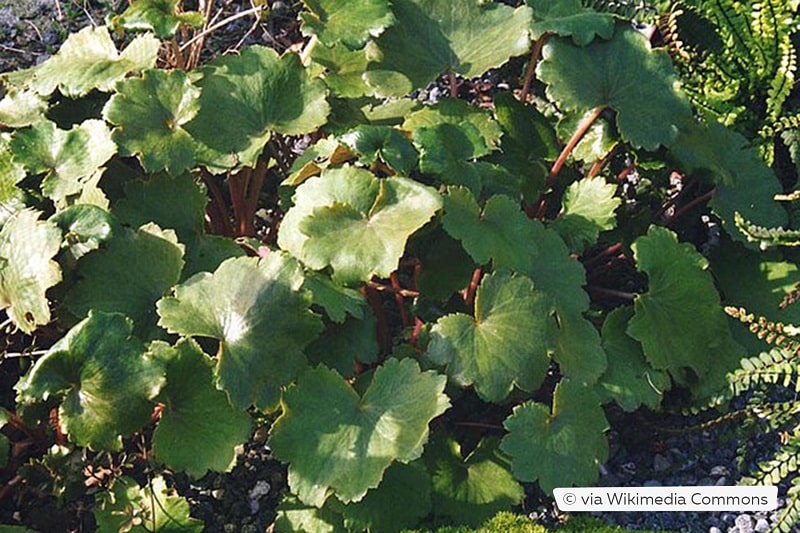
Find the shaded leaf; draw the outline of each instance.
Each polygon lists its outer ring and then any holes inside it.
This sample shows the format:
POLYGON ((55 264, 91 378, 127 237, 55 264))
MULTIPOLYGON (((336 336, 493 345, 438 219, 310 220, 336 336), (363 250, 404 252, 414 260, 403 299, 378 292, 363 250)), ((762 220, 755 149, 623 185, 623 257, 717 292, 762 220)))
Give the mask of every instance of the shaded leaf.
POLYGON ((229 402, 226 394, 215 387, 212 361, 192 339, 183 339, 174 348, 165 343, 157 341, 152 344, 150 349, 154 357, 165 366, 167 381, 159 397, 165 405, 159 422, 153 435, 153 448, 156 458, 175 470, 181 470, 195 478, 201 477, 208 471, 229 471, 236 461, 235 447, 247 441, 250 435, 251 423, 247 413, 233 408, 229 402))
POLYGON ((300 12, 300 17, 303 22, 301 29, 304 35, 316 35, 320 42, 328 46, 333 46, 337 43, 341 43, 352 49, 362 48, 369 38, 378 36, 395 21, 389 2, 385 0, 350 0, 345 3, 335 0, 302 0, 309 11, 300 12))
POLYGON ((533 9, 532 37, 539 40, 544 34, 551 33, 564 37, 571 36, 576 45, 583 46, 589 44, 597 35, 604 39, 610 39, 614 32, 615 20, 613 15, 609 13, 599 13, 589 8, 585 8, 580 0, 526 0, 527 4, 533 9))
POLYGON ((599 466, 605 462, 609 453, 608 442, 604 434, 609 426, 598 399, 592 389, 571 380, 562 380, 555 388, 552 407, 532 401, 517 406, 503 424, 508 433, 501 442, 500 449, 512 457, 511 469, 517 479, 529 482, 537 481, 542 490, 551 495, 555 487, 590 486, 597 480, 599 466))
POLYGON ((93 27, 89 26, 69 36, 56 54, 33 70, 33 78, 29 85, 38 93, 45 96, 50 95, 57 87, 64 96, 73 97, 87 95, 93 88, 103 92, 110 92, 118 81, 124 78, 128 73, 154 67, 161 43, 157 38, 149 34, 135 37, 122 53, 118 52, 105 26, 93 27))
POLYGON ((147 70, 138 78, 130 78, 119 83, 114 94, 104 107, 103 116, 109 122, 117 126, 112 134, 119 147, 120 154, 124 156, 136 156, 148 174, 163 170, 176 175, 193 166, 196 144, 184 126, 195 117, 198 111, 198 97, 201 91, 194 86, 183 71, 175 69, 170 71, 160 70, 147 70))
POLYGON ((96 449, 119 450, 122 445, 121 437, 138 430, 149 421, 154 406, 151 401, 158 393, 164 382, 163 371, 160 365, 147 356, 143 344, 131 335, 133 324, 123 315, 115 313, 90 312, 88 317, 75 326, 60 340, 53 345, 16 387, 23 401, 46 400, 51 396, 64 397, 59 409, 59 419, 64 433, 79 446, 89 446, 96 449))
POLYGON ((297 55, 289 53, 279 57, 274 50, 261 46, 252 46, 242 50, 240 54, 220 56, 201 69, 202 77, 195 83, 202 91, 199 100, 200 109, 196 117, 184 127, 200 145, 197 157, 200 162, 216 169, 238 168, 242 166, 255 166, 255 162, 273 132, 290 135, 309 133, 325 123, 329 110, 325 97, 325 86, 321 80, 311 78, 302 65, 297 55))
POLYGON ((24 209, 11 216, 0 230, 0 308, 5 309, 8 316, 22 332, 31 333, 37 326, 49 323, 51 315, 46 295, 46 290, 61 281, 61 271, 58 265, 52 258, 58 253, 61 243, 61 234, 58 228, 51 222, 39 220, 40 213, 30 209, 24 209))
POLYGON ((481 187, 480 173, 476 165, 469 163, 480 155, 488 151, 478 129, 468 122, 461 125, 455 125, 448 123, 442 123, 434 126, 419 128, 414 135, 414 142, 419 147, 420 153, 419 167, 421 172, 438 177, 442 183, 452 185, 462 185, 467 187, 476 195, 480 193, 481 187))
POLYGON ((418 159, 417 153, 414 147, 401 131, 387 126, 362 125, 339 137, 341 142, 360 155, 361 161, 367 165, 371 165, 379 160, 383 162, 400 174, 407 175, 416 167, 418 159))
POLYGON ((433 485, 433 511, 436 516, 445 517, 451 522, 477 527, 500 511, 507 510, 521 502, 524 497, 523 488, 514 478, 509 470, 508 460, 498 450, 496 438, 484 438, 472 452, 463 458, 461 447, 458 443, 450 439, 439 438, 432 443, 424 458, 432 473, 433 485))
POLYGON ((547 93, 551 100, 558 101, 563 108, 582 112, 599 107, 609 107, 617 111, 617 124, 622 138, 636 146, 653 151, 660 145, 669 146, 677 137, 679 129, 690 117, 690 108, 687 98, 677 90, 677 78, 668 55, 664 50, 651 50, 645 37, 631 27, 619 25, 610 41, 595 41, 585 47, 578 47, 562 38, 551 38, 543 50, 543 58, 537 69, 538 77, 548 85, 547 93))
POLYGON ((78 318, 83 318, 92 310, 123 313, 134 320, 137 334, 144 338, 157 337, 156 324, 157 318, 154 305, 170 288, 178 282, 183 264, 184 246, 178 243, 175 233, 171 230, 164 230, 153 224, 146 224, 134 231, 129 229, 110 240, 104 249, 87 255, 78 263, 78 274, 82 277, 66 295, 63 305, 78 318))
POLYGON ((446 379, 432 372, 421 372, 416 362, 410 359, 389 359, 374 372, 371 382, 362 397, 337 373, 321 366, 300 375, 296 385, 285 391, 282 403, 283 413, 273 426, 269 444, 276 458, 289 462, 289 483, 292 490, 303 502, 320 507, 332 491, 344 503, 362 500, 369 489, 379 485, 386 469, 396 460, 405 463, 418 458, 428 437, 428 423, 447 409, 451 403, 443 393, 446 379))
POLYGON ((506 273, 494 273, 484 277, 476 292, 474 317, 459 313, 445 316, 438 320, 431 332, 431 338, 426 355, 434 363, 447 366, 448 375, 460 386, 474 385, 476 393, 484 400, 499 403, 507 397, 515 385, 526 391, 533 391, 542 383, 550 362, 547 351, 552 339, 554 324, 551 316, 554 310, 551 298, 534 289, 534 284, 525 276, 513 276, 506 273))
MULTIPOLYGON (((594 121, 570 154, 573 159, 590 164, 605 157, 619 142, 618 136, 609 122, 602 116, 594 121)), ((557 130, 562 139, 570 139, 580 126, 582 122, 588 119, 592 112, 588 111, 584 113, 570 113, 564 116, 557 124, 557 130)))
POLYGON ((306 358, 302 350, 323 329, 319 318, 308 310, 308 297, 300 291, 303 280, 302 270, 296 262, 278 253, 271 253, 264 259, 243 257, 225 260, 213 274, 204 272, 197 274, 175 288, 174 295, 160 300, 157 304, 159 324, 170 332, 188 336, 210 337, 220 341, 215 372, 218 387, 227 392, 233 405, 240 409, 246 409, 252 404, 261 409, 273 408, 278 400, 280 387, 289 384, 306 365, 306 358))
POLYGON ((351 283, 368 280, 374 275, 386 277, 395 270, 409 236, 429 221, 442 204, 439 195, 432 189, 406 178, 396 177, 378 179, 365 170, 346 166, 341 168, 327 170, 319 177, 309 179, 297 188, 294 198, 295 205, 289 210, 283 220, 278 237, 278 244, 313 269, 319 270, 330 265, 333 269, 333 281, 341 283, 351 283))
POLYGON ((495 3, 480 5, 476 0, 393 0, 392 5, 397 22, 385 31, 375 43, 371 52, 373 60, 369 65, 364 79, 382 96, 403 96, 415 89, 424 87, 448 69, 467 78, 479 76, 490 69, 500 66, 514 56, 525 54, 529 47, 530 10, 526 7, 515 8, 495 3))
POLYGON ((345 377, 352 377, 355 373, 357 362, 371 364, 376 362, 379 351, 376 330, 376 319, 372 313, 366 313, 362 320, 349 316, 340 324, 334 323, 329 325, 322 335, 310 344, 305 350, 311 364, 315 365, 321 363, 330 368, 335 370, 345 377))
POLYGON ((324 308, 326 313, 331 320, 338 323, 344 322, 348 315, 359 319, 363 318, 367 300, 357 291, 337 284, 326 276, 315 272, 306 272, 303 288, 310 292, 314 303, 324 308))

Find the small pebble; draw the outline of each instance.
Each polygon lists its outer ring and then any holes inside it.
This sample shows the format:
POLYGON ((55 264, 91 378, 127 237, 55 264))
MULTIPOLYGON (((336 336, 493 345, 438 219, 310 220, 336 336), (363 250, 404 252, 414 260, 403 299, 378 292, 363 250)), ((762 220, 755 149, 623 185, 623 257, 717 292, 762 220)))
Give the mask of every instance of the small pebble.
POLYGON ((714 477, 727 476, 731 475, 730 474, 729 470, 725 466, 719 465, 713 467, 710 472, 710 475, 714 477))
POLYGON ((754 528, 757 533, 766 533, 770 528, 771 527, 769 523, 766 519, 762 518, 756 522, 755 528, 754 528))
POLYGON ((218 500, 224 499, 223 498, 225 493, 224 489, 215 489, 211 491, 211 493, 212 497, 218 500))
POLYGON ((717 486, 724 486, 728 485, 728 481, 727 477, 723 476, 718 479, 715 484, 717 486))
POLYGON ((668 470, 672 465, 671 461, 665 456, 660 454, 655 454, 653 461, 653 467, 654 471, 658 472, 662 472, 668 470))
POLYGON ((707 533, 722 533, 722 530, 715 526, 713 526, 709 528, 709 532, 707 533))
POLYGON ((753 533, 754 530, 753 525, 753 520, 751 516, 747 514, 740 514, 735 518, 735 523, 740 533, 753 533))

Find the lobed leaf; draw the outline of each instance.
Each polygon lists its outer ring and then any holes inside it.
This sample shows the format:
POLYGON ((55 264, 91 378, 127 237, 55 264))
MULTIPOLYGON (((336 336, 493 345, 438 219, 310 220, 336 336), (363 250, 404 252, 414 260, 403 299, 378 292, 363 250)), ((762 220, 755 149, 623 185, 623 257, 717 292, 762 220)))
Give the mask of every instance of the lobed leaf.
POLYGON ((477 394, 486 401, 498 403, 506 399, 516 385, 525 391, 533 391, 542 383, 550 363, 547 351, 552 341, 554 322, 551 315, 554 311, 552 299, 536 290, 529 278, 504 273, 494 273, 484 277, 476 293, 474 318, 461 313, 448 315, 438 320, 431 331, 431 338, 426 355, 434 363, 447 366, 448 376, 461 386, 473 385, 477 394))
POLYGON ((64 397, 58 410, 62 430, 79 446, 88 446, 95 449, 118 450, 122 447, 121 437, 138 430, 149 421, 154 406, 152 402, 164 383, 163 368, 146 354, 143 344, 132 335, 133 323, 122 314, 90 311, 88 317, 76 325, 61 339, 53 345, 16 387, 22 401, 45 400, 51 397, 64 397))
POLYGON ((164 365, 167 380, 159 398, 164 404, 162 415, 153 435, 153 450, 156 457, 174 470, 181 470, 195 478, 200 478, 208 471, 229 471, 236 461, 235 447, 245 442, 250 435, 251 423, 248 414, 235 408, 230 404, 226 394, 215 387, 212 361, 192 339, 183 339, 173 347, 157 340, 149 347, 153 357, 164 365))
POLYGON ((563 37, 571 36, 575 44, 579 46, 584 46, 590 43, 596 36, 606 39, 610 39, 614 32, 615 20, 613 15, 609 13, 600 13, 590 8, 586 8, 580 0, 526 0, 527 5, 531 7, 533 11, 532 35, 534 39, 540 39, 546 34, 553 34, 563 37))
POLYGON ((399 174, 407 175, 417 167, 418 156, 414 147, 401 131, 387 126, 371 125, 361 125, 349 132, 339 137, 340 141, 360 156, 361 161, 367 165, 372 165, 379 160, 383 162, 399 174))
POLYGON ((31 125, 44 119, 45 112, 48 106, 46 100, 31 90, 27 89, 19 89, 11 87, 0 102, 0 124, 13 128, 19 128, 31 125))
POLYGON ((512 457, 511 469, 518 480, 530 482, 537 481, 542 490, 550 495, 555 487, 585 486, 593 484, 597 479, 599 466, 608 458, 608 442, 604 434, 609 426, 598 399, 591 389, 573 380, 565 379, 555 386, 552 408, 532 400, 517 406, 503 424, 508 433, 501 442, 500 449, 512 457))
POLYGON ((447 379, 431 371, 421 372, 416 362, 410 359, 389 359, 375 371, 371 382, 361 397, 338 373, 321 366, 300 375, 296 384, 285 391, 282 402, 283 413, 273 425, 269 444, 277 459, 289 462, 289 483, 292 490, 303 503, 320 507, 332 492, 344 503, 361 501, 370 489, 379 485, 386 469, 395 461, 407 463, 419 457, 428 436, 428 424, 450 406, 449 399, 442 393, 447 379))
POLYGON ((582 252, 585 247, 595 244, 600 232, 610 230, 616 227, 615 211, 621 203, 620 199, 615 197, 616 185, 607 183, 601 179, 584 179, 569 184, 564 196, 562 215, 553 222, 552 226, 564 240, 572 251, 582 252))
POLYGON ((414 132, 422 128, 429 128, 444 124, 450 124, 456 126, 471 124, 479 133, 484 143, 474 142, 475 146, 482 149, 475 153, 475 157, 482 157, 498 147, 503 132, 499 124, 485 111, 462 100, 448 98, 440 100, 434 104, 423 108, 408 115, 401 126, 403 130, 414 132))
POLYGON ((202 13, 195 11, 178 12, 179 0, 135 0, 119 15, 112 18, 111 23, 113 27, 137 31, 152 31, 161 39, 170 39, 182 24, 196 28, 203 26, 204 20, 202 13))
POLYGON ((159 324, 170 332, 188 336, 209 337, 220 341, 215 371, 216 385, 225 391, 236 408, 246 409, 251 405, 268 410, 276 405, 281 387, 289 384, 308 363, 302 349, 321 332, 322 324, 318 317, 308 310, 309 298, 300 289, 303 283, 302 270, 295 261, 279 253, 272 253, 263 259, 242 257, 225 260, 213 274, 201 272, 175 287, 173 295, 157 301, 159 324))
POLYGON ((395 20, 390 3, 386 0, 351 0, 345 3, 334 0, 302 0, 309 11, 300 12, 300 17, 303 22, 301 29, 304 35, 316 35, 320 42, 327 46, 333 46, 340 43, 352 49, 358 49, 364 46, 369 38, 377 37, 389 26, 393 24, 395 20))
POLYGON ((50 220, 59 226, 63 234, 62 248, 68 248, 72 260, 77 260, 88 253, 96 249, 103 243, 109 240, 119 228, 115 228, 116 222, 107 211, 95 205, 89 204, 76 204, 56 213, 50 220))
POLYGON ((406 178, 396 177, 377 179, 369 172, 353 167, 346 166, 336 169, 327 169, 321 176, 309 179, 297 188, 294 198, 295 205, 289 210, 283 220, 278 237, 278 244, 315 271, 331 265, 335 282, 345 284, 368 280, 374 275, 388 277, 396 268, 409 236, 428 222, 441 205, 439 195, 432 189, 406 178))
POLYGON ((51 315, 46 295, 46 290, 61 281, 61 271, 58 265, 52 258, 58 253, 61 243, 61 232, 52 222, 39 220, 40 213, 31 209, 23 209, 10 217, 0 229, 0 308, 5 309, 8 316, 18 328, 27 333, 32 333, 37 326, 50 322, 51 315))

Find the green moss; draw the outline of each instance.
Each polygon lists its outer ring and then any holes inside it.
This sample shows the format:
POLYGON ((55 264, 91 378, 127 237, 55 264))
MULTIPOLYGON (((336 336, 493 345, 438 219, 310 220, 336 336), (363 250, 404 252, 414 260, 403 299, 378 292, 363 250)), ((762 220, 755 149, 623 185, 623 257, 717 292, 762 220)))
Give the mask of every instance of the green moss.
MULTIPOLYGON (((550 530, 522 515, 518 515, 508 512, 501 512, 477 529, 461 526, 446 526, 431 530, 406 530, 401 533, 548 533, 550 530)), ((563 525, 554 530, 559 533, 623 533, 631 531, 617 526, 610 526, 594 518, 585 515, 572 517, 563 525)), ((665 531, 635 530, 639 533, 670 533, 665 531)))

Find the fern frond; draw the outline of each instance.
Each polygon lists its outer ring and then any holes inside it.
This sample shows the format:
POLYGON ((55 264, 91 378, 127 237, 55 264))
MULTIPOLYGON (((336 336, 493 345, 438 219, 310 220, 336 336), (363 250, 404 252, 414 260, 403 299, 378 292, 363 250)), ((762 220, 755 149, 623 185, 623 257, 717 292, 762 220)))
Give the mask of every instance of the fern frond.
POLYGON ((746 237, 748 241, 758 243, 761 249, 763 250, 773 246, 800 246, 800 231, 796 230, 790 230, 783 228, 766 228, 753 224, 748 221, 737 211, 734 218, 735 224, 738 230, 746 237))
POLYGON ((775 455, 770 459, 759 463, 754 474, 747 480, 758 485, 777 485, 785 479, 797 473, 800 462, 800 435, 794 433, 775 455))
POLYGON ((778 133, 791 129, 796 129, 800 128, 800 114, 794 114, 792 115, 782 116, 777 118, 774 122, 763 126, 759 132, 760 137, 771 137, 778 133))
POLYGON ((782 300, 779 305, 779 309, 783 310, 789 305, 796 303, 800 298, 800 283, 798 283, 782 300))
POLYGON ((779 63, 774 71, 774 76, 767 94, 767 111, 769 119, 775 120, 780 116, 784 103, 789 96, 793 87, 795 79, 795 72, 797 67, 795 50, 789 36, 787 34, 780 42, 776 51, 776 55, 779 55, 779 63))
POLYGON ((738 395, 755 387, 761 385, 779 384, 784 387, 792 386, 796 391, 800 390, 800 368, 794 354, 778 350, 763 353, 758 356, 744 359, 740 363, 742 367, 729 374, 729 382, 734 394, 738 395))
POLYGON ((800 520, 800 478, 797 477, 792 480, 792 485, 787 492, 787 502, 785 507, 779 516, 778 520, 773 530, 779 531, 782 533, 789 533, 793 531, 795 526, 800 520))

